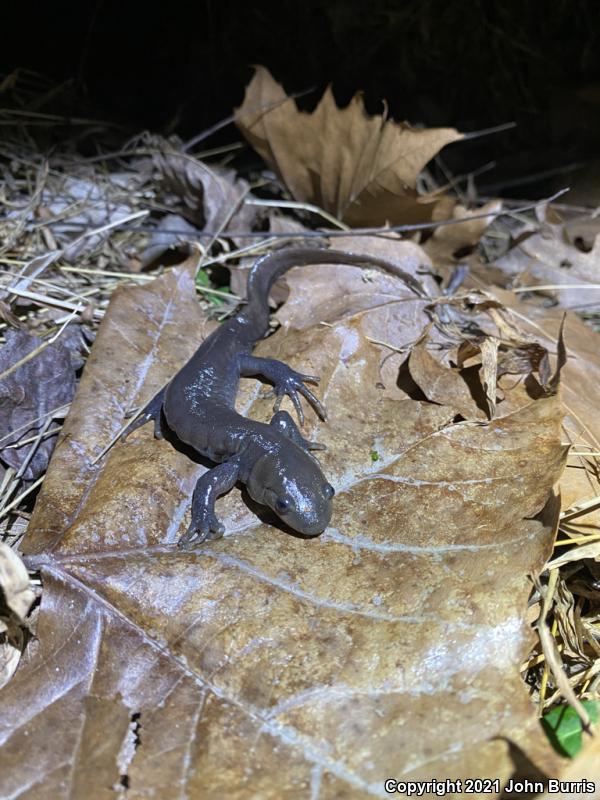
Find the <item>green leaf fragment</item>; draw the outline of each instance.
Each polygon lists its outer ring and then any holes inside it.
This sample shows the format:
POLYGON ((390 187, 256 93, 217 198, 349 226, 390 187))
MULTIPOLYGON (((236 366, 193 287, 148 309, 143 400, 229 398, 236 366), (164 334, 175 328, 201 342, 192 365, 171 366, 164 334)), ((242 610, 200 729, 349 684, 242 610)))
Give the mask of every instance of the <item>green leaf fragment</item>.
MULTIPOLYGON (((211 281, 206 271, 201 270, 197 273, 196 280, 196 286, 201 292, 203 288, 209 289, 213 288, 211 281)), ((211 304, 218 307, 224 304, 225 300, 220 297, 209 292, 206 292, 205 297, 211 304)), ((227 294, 231 294, 229 287, 219 288, 219 291, 227 294)))
MULTIPOLYGON (((561 755, 573 757, 579 752, 582 746, 582 723, 577 713, 571 706, 563 705, 554 708, 541 718, 542 726, 555 750, 561 755)), ((598 721, 598 701, 583 700, 582 703, 594 724, 598 721)))

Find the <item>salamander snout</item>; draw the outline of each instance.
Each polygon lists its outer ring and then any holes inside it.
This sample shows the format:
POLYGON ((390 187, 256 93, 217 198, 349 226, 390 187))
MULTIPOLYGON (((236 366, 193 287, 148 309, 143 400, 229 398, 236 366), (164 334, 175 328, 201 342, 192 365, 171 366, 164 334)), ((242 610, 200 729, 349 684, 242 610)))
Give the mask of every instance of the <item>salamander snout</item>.
POLYGON ((307 536, 316 536, 322 533, 329 524, 332 514, 332 500, 334 493, 333 487, 321 476, 322 480, 316 480, 304 485, 295 478, 286 480, 281 493, 273 493, 271 502, 268 503, 278 516, 291 528, 307 536))
POLYGON ((285 524, 294 530, 307 536, 316 536, 322 533, 329 524, 332 514, 334 490, 324 476, 316 459, 298 448, 291 447, 285 453, 271 454, 269 458, 261 459, 260 470, 254 471, 247 485, 250 494, 257 500, 269 506, 285 524), (261 479, 262 487, 257 479, 261 479))

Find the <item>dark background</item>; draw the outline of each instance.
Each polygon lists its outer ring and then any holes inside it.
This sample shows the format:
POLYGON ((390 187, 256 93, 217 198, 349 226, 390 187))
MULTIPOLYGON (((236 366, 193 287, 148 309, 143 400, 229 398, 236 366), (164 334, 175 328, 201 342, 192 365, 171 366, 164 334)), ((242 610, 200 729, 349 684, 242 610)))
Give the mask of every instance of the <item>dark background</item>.
MULTIPOLYGON (((481 177, 481 187, 510 196, 537 197, 557 181, 565 183, 589 171, 600 154, 600 3, 595 0, 494 1, 388 0, 322 0, 240 3, 224 0, 153 2, 90 0, 27 3, 4 0, 1 16, 0 74, 4 77, 18 67, 33 69, 57 84, 69 81, 40 111, 53 110, 117 121, 131 133, 144 128, 190 137, 230 114, 241 100, 254 63, 265 64, 289 92, 311 90, 298 101, 302 107, 312 109, 329 81, 340 104, 345 104, 356 90, 363 90, 369 112, 380 113, 385 99, 393 118, 433 126, 455 126, 466 132, 515 121, 517 128, 446 148, 443 158, 453 172, 475 170, 493 159, 497 166, 481 177), (535 177, 549 170, 554 177, 535 177)), ((240 136, 231 125, 208 140, 211 146, 233 141, 240 136)), ((4 92, 0 104, 11 103, 10 92, 4 92)))

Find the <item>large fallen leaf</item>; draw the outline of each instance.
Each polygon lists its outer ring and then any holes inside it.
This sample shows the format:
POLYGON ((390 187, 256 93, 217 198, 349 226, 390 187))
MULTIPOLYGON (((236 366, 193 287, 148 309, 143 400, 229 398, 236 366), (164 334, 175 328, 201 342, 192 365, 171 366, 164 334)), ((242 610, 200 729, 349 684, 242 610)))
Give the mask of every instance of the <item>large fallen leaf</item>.
POLYGON ((396 123, 383 116, 367 116, 361 94, 356 94, 345 109, 339 109, 329 87, 312 114, 299 111, 295 103, 264 67, 259 66, 246 90, 244 102, 235 112, 235 122, 251 145, 277 174, 295 199, 314 203, 353 225, 376 225, 417 222, 431 219, 437 196, 419 196, 416 187, 417 177, 426 164, 447 144, 463 137, 453 128, 416 129, 405 123, 396 123))
MULTIPOLYGON (((330 413, 326 424, 312 416, 304 434, 328 445, 321 462, 337 492, 331 527, 319 538, 304 541, 280 530, 262 509, 249 509, 236 489, 218 504, 227 535, 190 553, 172 546, 186 527, 193 482, 204 469, 143 427, 94 466, 93 461, 120 427, 125 409, 148 398, 190 354, 207 329, 194 295, 192 262, 145 286, 118 290, 112 299, 53 459, 23 547, 30 567, 41 570, 44 590, 35 645, 2 695, 0 785, 3 796, 32 793, 41 798, 102 797, 127 786, 130 797, 343 798, 385 797, 384 778, 508 777, 557 768, 517 671, 533 640, 526 618, 530 574, 538 572, 550 552, 558 508, 552 490, 565 462, 559 434, 562 411, 556 394, 530 399, 494 420, 453 423, 453 406, 414 399, 384 384, 380 364, 389 350, 369 341, 375 331, 399 350, 429 323, 423 298, 409 297, 402 282, 374 302, 342 308, 327 324, 300 329, 287 324, 257 348, 258 355, 276 357, 323 378, 320 391, 330 413)), ((272 403, 255 381, 245 381, 238 408, 258 419, 269 419, 272 403)), ((324 277, 350 272, 368 295, 379 286, 354 267, 322 267, 324 277)), ((308 281, 312 268, 290 274, 292 305, 303 274, 308 281)))

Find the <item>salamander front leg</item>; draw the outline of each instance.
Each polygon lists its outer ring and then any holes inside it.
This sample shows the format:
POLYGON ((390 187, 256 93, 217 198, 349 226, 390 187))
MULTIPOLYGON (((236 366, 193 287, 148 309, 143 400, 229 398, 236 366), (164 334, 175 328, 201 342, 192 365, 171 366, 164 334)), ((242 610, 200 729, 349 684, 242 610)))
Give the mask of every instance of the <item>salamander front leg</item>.
POLYGON ((221 538, 224 532, 224 527, 218 520, 215 514, 215 502, 217 497, 229 491, 237 481, 239 474, 239 465, 237 460, 231 460, 220 464, 206 472, 198 480, 193 494, 192 505, 191 522, 186 533, 182 536, 178 544, 182 549, 190 549, 208 539, 216 539, 221 538))
POLYGON ((286 394, 290 397, 298 416, 301 426, 304 421, 304 416, 298 396, 298 392, 304 396, 322 419, 326 419, 326 413, 324 407, 311 391, 305 386, 305 382, 318 383, 321 378, 297 372, 284 363, 275 359, 267 359, 243 354, 240 358, 240 376, 262 375, 274 384, 276 399, 274 411, 279 411, 282 399, 286 394))
POLYGON ((274 427, 296 444, 306 450, 325 450, 326 446, 317 442, 311 441, 304 438, 301 434, 291 415, 285 410, 280 410, 275 413, 269 424, 274 427))

